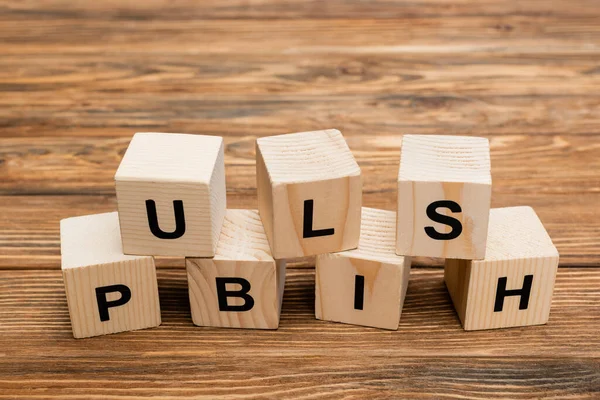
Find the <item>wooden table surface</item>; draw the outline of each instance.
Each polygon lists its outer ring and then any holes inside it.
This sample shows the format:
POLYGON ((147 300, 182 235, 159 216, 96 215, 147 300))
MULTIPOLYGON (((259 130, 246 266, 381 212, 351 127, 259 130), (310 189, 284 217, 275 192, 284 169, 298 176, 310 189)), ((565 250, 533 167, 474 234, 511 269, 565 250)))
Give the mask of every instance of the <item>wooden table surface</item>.
POLYGON ((597 0, 458 0, 286 1, 270 0, 170 1, 4 0, 0 7, 0 398, 111 399, 152 396, 175 398, 479 398, 600 398, 600 56, 600 6, 597 0), (222 330, 192 326, 182 259, 158 259, 162 327, 82 340, 73 340, 60 270, 59 220, 71 216, 116 210, 113 175, 133 133, 140 131, 183 132, 225 136, 229 208, 256 208, 254 141, 259 136, 332 127, 342 130, 364 173, 364 205, 393 210, 400 143, 402 133, 478 135, 491 139, 494 206, 533 205, 562 255, 550 320, 546 326, 464 333, 444 286, 440 260, 418 259, 413 269, 399 331, 393 332, 314 320, 314 260, 302 260, 290 266, 279 331, 222 330))

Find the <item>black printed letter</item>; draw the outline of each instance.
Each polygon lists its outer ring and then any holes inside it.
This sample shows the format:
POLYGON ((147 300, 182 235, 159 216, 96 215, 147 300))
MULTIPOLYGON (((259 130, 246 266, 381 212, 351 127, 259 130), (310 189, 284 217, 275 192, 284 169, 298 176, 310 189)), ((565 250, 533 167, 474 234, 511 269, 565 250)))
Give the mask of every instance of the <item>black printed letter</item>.
POLYGON ((219 311, 248 311, 252 309, 254 305, 254 300, 248 293, 251 288, 250 282, 243 278, 229 277, 217 277, 216 280, 217 293, 219 306, 219 311), (244 299, 245 303, 242 305, 228 305, 227 297, 239 297, 244 299), (226 285, 228 284, 237 284, 241 286, 241 289, 236 291, 231 290, 227 290, 226 285))
POLYGON ((363 310, 364 302, 364 276, 359 275, 355 275, 355 290, 354 305, 354 309, 359 310, 363 310))
POLYGON ((146 200, 146 207, 149 226, 152 233, 157 237, 161 239, 176 239, 180 237, 185 233, 186 227, 184 214, 183 201, 181 200, 174 200, 173 202, 176 227, 173 232, 165 232, 160 229, 157 214, 155 200, 146 200))
POLYGON ((334 235, 334 228, 323 229, 317 230, 313 230, 313 218, 314 204, 314 200, 304 200, 304 208, 303 231, 303 238, 308 238, 324 236, 334 235))
POLYGON ((499 278, 498 282, 496 295, 495 300, 494 312, 500 312, 503 310, 504 298, 510 296, 520 296, 519 310, 527 310, 532 287, 533 275, 526 275, 524 278, 523 285, 522 289, 506 290, 507 281, 507 277, 499 278))
POLYGON ((441 223, 452 227, 452 230, 448 233, 439 233, 431 226, 425 227, 426 234, 433 239, 438 240, 451 240, 457 238, 462 232, 462 225, 460 221, 454 218, 444 215, 438 213, 436 209, 441 207, 446 208, 455 213, 462 212, 460 205, 453 201, 445 200, 435 201, 428 206, 426 212, 428 217, 435 222, 441 223))
POLYGON ((126 304, 131 298, 131 293, 130 289, 126 286, 122 284, 116 284, 118 285, 113 285, 101 287, 97 287, 95 290, 99 314, 102 322, 110 320, 109 312, 109 308, 114 307, 120 306, 126 304), (112 293, 114 292, 118 292, 122 295, 118 300, 110 301, 107 300, 106 295, 108 293, 112 293))

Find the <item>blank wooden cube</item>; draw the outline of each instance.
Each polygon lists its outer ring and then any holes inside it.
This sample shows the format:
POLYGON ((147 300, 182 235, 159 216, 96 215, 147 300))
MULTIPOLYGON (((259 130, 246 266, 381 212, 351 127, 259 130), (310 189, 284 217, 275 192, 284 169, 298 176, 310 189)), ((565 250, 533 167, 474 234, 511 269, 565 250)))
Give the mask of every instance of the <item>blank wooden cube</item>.
POLYGON ((399 326, 399 322, 408 284, 411 261, 409 257, 395 255, 395 212, 363 207, 360 241, 357 249, 342 252, 319 255, 316 262, 316 294, 315 313, 317 319, 396 330, 399 326))
POLYGON ((548 321, 559 257, 558 253, 541 222, 531 207, 510 207, 491 210, 490 217, 486 256, 484 260, 446 260, 445 271, 445 281, 455 307, 465 330, 474 330, 500 328, 544 324, 548 321))
POLYGON ((60 224, 62 267, 63 277, 74 338, 81 338, 160 326, 161 320, 155 265, 153 257, 145 256, 129 256, 123 254, 117 212, 63 219, 60 224))
POLYGON ((223 138, 213 136, 161 133, 137 133, 132 139, 115 176, 117 197, 124 251, 127 254, 173 256, 193 256, 210 257, 214 255, 226 208, 226 198, 223 138))
POLYGON ((299 257, 357 248, 360 231, 360 212, 362 201, 362 186, 360 169, 340 132, 334 129, 297 133, 261 138, 257 140, 256 150, 257 164, 257 182, 259 210, 273 254, 276 259, 299 257))
POLYGON ((396 253, 402 255, 468 259, 483 259, 485 255, 486 241, 491 195, 491 182, 489 142, 484 138, 453 136, 406 135, 403 139, 398 180, 398 195, 397 234, 396 253))
POLYGON ((195 325, 204 326, 237 328, 278 329, 285 281, 285 260, 273 260, 264 229, 257 210, 227 210, 215 257, 211 258, 187 258, 186 262, 192 318, 195 325))

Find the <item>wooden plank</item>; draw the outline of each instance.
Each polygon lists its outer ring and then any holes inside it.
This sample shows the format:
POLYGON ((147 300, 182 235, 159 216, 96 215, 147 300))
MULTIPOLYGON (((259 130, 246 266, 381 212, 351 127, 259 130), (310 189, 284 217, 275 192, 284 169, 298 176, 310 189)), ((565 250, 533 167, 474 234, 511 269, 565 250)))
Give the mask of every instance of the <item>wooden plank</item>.
POLYGON ((457 55, 432 46, 415 51, 386 48, 367 54, 325 52, 317 54, 214 54, 200 56, 194 51, 181 54, 107 51, 68 55, 51 50, 28 55, 4 55, 0 61, 0 87, 5 95, 0 100, 0 133, 4 136, 103 136, 130 135, 136 131, 187 132, 242 136, 286 133, 336 127, 347 136, 362 134, 435 133, 510 134, 589 134, 595 132, 600 113, 599 103, 600 76, 597 66, 598 52, 563 50, 550 46, 553 54, 529 54, 531 49, 511 51, 510 45, 497 52, 468 51, 457 55))
POLYGON ((597 53, 597 49, 585 44, 596 39, 600 36, 596 13, 574 17, 547 15, 501 17, 484 15, 447 18, 428 17, 385 19, 360 19, 226 20, 164 20, 160 19, 132 20, 119 24, 111 20, 98 19, 32 18, 22 20, 0 19, 0 29, 3 33, 3 51, 8 55, 29 54, 50 51, 66 55, 120 51, 125 53, 138 52, 214 54, 322 53, 367 53, 390 52, 394 53, 431 51, 460 54, 478 51, 544 54, 561 51, 566 54, 597 53))
MULTIPOLYGON (((444 357, 432 358, 387 356, 382 352, 365 354, 353 349, 340 355, 321 352, 307 356, 303 354, 274 354, 268 350, 257 354, 247 352, 218 354, 196 348, 178 353, 156 351, 145 353, 143 357, 116 352, 108 357, 105 349, 93 353, 103 355, 92 359, 90 355, 80 354, 43 358, 17 357, 3 358, 0 364, 2 393, 0 398, 88 399, 95 400, 155 397, 173 399, 229 399, 233 398, 256 399, 338 399, 391 398, 532 399, 547 398, 594 399, 600 395, 598 388, 599 360, 568 357, 563 359, 522 357, 516 361, 512 358, 470 358, 444 357)), ((180 343, 189 349, 190 344, 180 343)))
MULTIPOLYGON (((38 137, 33 140, 28 138, 0 138, 0 170, 5 175, 0 184, 0 195, 114 194, 114 175, 124 152, 131 138, 131 136, 102 138, 92 137, 38 137)), ((597 135, 584 136, 572 135, 543 136, 511 135, 490 137, 493 187, 495 195, 510 194, 519 195, 535 193, 546 196, 554 194, 574 194, 583 195, 597 193, 600 182, 600 176, 596 173, 600 167, 600 159, 597 155, 600 147, 597 135)), ((364 189, 367 193, 395 191, 402 135, 366 135, 345 137, 363 172, 364 178, 364 189)), ((255 153, 255 135, 236 138, 225 137, 226 180, 229 193, 245 193, 254 195, 256 190, 255 153)))
POLYGON ((443 271, 435 269, 413 270, 399 330, 394 332, 314 320, 314 276, 311 270, 293 270, 288 276, 280 328, 276 331, 240 331, 193 327, 190 316, 185 271, 158 271, 163 325, 157 329, 79 340, 72 339, 63 287, 59 271, 0 271, 0 347, 0 375, 1 397, 109 398, 156 395, 174 397, 243 395, 250 398, 269 396, 280 398, 356 396, 362 398, 387 395, 398 397, 441 397, 460 393, 470 398, 573 396, 578 399, 598 397, 600 386, 600 320, 594 317, 600 304, 600 269, 563 269, 559 271, 549 325, 493 331, 463 332, 442 281, 443 271))
POLYGON ((323 51, 308 55, 301 52, 254 54, 212 54, 202 57, 197 53, 113 52, 64 55, 49 53, 6 55, 0 60, 0 82, 2 89, 17 99, 3 97, 0 104, 13 107, 20 105, 23 100, 35 107, 56 107, 56 111, 66 112, 65 106, 73 106, 72 112, 90 111, 90 116, 102 117, 104 112, 123 113, 125 105, 140 116, 140 106, 155 107, 152 111, 181 116, 172 110, 161 110, 161 103, 180 108, 187 101, 196 107, 203 106, 195 116, 224 117, 217 110, 245 106, 242 115, 248 115, 249 100, 257 101, 256 107, 281 105, 321 97, 351 106, 356 99, 339 97, 344 94, 352 94, 364 103, 375 100, 385 101, 384 95, 397 100, 412 98, 425 102, 430 97, 432 105, 478 99, 489 102, 504 96, 520 96, 539 101, 545 96, 554 96, 558 99, 567 96, 597 97, 596 93, 588 91, 582 85, 598 85, 597 51, 587 50, 569 52, 560 48, 551 47, 543 54, 522 54, 509 48, 494 52, 473 52, 457 53, 434 46, 425 46, 421 49, 367 46, 364 54, 351 51, 323 51), (103 97, 84 99, 91 92, 101 92, 103 97), (382 96, 374 99, 364 96, 373 94, 382 96), (55 96, 56 92, 66 92, 67 96, 55 96), (146 99, 148 92, 156 95, 146 99), (436 94, 442 98, 435 101, 436 94))
POLYGON ((505 16, 522 15, 542 15, 583 16, 597 13, 597 3, 593 0, 576 0, 566 3, 560 2, 553 4, 543 0, 523 0, 518 3, 508 0, 483 0, 476 2, 465 0, 453 1, 451 7, 445 0, 418 0, 407 2, 400 0, 374 0, 369 2, 334 0, 323 2, 316 0, 305 1, 301 0, 284 1, 276 0, 262 0, 249 3, 244 0, 225 0, 218 2, 197 2, 193 0, 180 0, 175 2, 168 0, 154 0, 139 2, 123 2, 114 0, 92 3, 85 0, 67 1, 63 0, 41 1, 26 1, 13 0, 6 2, 2 13, 4 17, 19 20, 44 17, 72 19, 85 18, 100 18, 122 20, 143 20, 150 19, 159 14, 163 20, 232 18, 281 19, 311 18, 326 19, 336 18, 357 19, 368 17, 385 19, 394 18, 412 18, 416 16, 434 16, 445 17, 489 15, 505 16))
MULTIPOLYGON (((582 79, 578 90, 564 88, 570 95, 535 95, 535 91, 550 91, 554 84, 552 79, 529 84, 516 77, 512 83, 506 83, 505 88, 517 82, 524 89, 514 89, 528 94, 484 97, 474 94, 477 90, 492 90, 495 83, 485 88, 474 80, 469 83, 460 80, 450 81, 443 92, 424 94, 429 88, 416 88, 402 94, 388 94, 387 90, 403 91, 401 83, 391 83, 384 93, 367 95, 355 94, 349 91, 338 95, 323 94, 307 95, 222 95, 145 93, 141 88, 138 94, 108 94, 83 87, 68 94, 52 91, 30 94, 5 91, 0 103, 12 100, 12 104, 3 104, 0 113, 0 133, 2 137, 20 136, 29 138, 57 136, 69 137, 130 136, 136 132, 176 132, 219 135, 240 138, 250 135, 268 135, 333 128, 339 129, 346 137, 364 135, 430 134, 536 136, 596 135, 596 123, 600 117, 600 97, 592 93, 598 86, 599 73, 591 80, 582 79), (454 91, 453 86, 464 87, 454 91)), ((347 84, 335 80, 323 86, 336 85, 343 89, 347 84)), ((257 90, 267 90, 276 83, 257 86, 257 90)), ((169 82, 154 90, 171 90, 169 82)), ((379 85, 387 85, 384 77, 379 85)), ((312 83, 301 84, 308 89, 312 83)))

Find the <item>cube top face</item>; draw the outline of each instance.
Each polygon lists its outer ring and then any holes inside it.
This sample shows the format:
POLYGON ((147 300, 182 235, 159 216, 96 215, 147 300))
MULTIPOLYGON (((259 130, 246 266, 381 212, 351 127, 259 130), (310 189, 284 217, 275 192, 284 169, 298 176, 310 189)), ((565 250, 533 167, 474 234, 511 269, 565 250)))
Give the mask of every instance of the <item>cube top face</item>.
POLYGON ((214 260, 253 261, 259 261, 274 262, 272 255, 264 228, 257 210, 227 209, 215 255, 214 260))
POLYGON ((401 157, 399 175, 399 180, 405 181, 428 182, 453 182, 476 183, 487 185, 491 185, 491 168, 489 142, 487 138, 456 136, 426 135, 405 135, 402 140, 401 157))
POLYGON ((362 207, 360 236, 358 248, 337 253, 336 256, 360 259, 365 259, 374 261, 390 263, 398 265, 403 265, 407 257, 397 255, 395 252, 396 228, 396 212, 365 207, 362 207))
POLYGON ((158 182, 201 183, 208 185, 211 179, 213 169, 220 155, 223 151, 223 138, 215 136, 169 133, 136 133, 132 139, 115 176, 115 181, 158 182))
POLYGON ((466 259, 483 259, 485 255, 491 197, 491 184, 489 146, 488 140, 483 138, 408 135, 403 138, 398 183, 398 205, 396 253, 402 255, 466 259))
POLYGON ((73 268, 97 265, 111 263, 144 259, 148 259, 152 257, 140 256, 131 256, 123 254, 120 231, 118 212, 106 213, 69 218, 61 220, 60 224, 61 238, 61 266, 63 270, 73 268))
POLYGON ((261 138, 257 139, 257 147, 263 158, 272 185, 319 181, 360 175, 360 169, 340 131, 333 129, 295 133, 261 138))
POLYGON ((486 262, 528 258, 553 257, 558 258, 559 254, 545 228, 532 207, 523 206, 521 207, 513 207, 499 208, 490 210, 487 246, 485 259, 480 262, 486 262))

